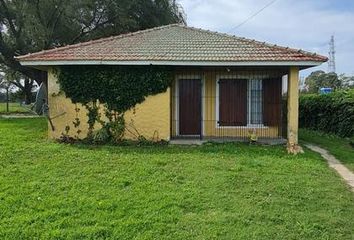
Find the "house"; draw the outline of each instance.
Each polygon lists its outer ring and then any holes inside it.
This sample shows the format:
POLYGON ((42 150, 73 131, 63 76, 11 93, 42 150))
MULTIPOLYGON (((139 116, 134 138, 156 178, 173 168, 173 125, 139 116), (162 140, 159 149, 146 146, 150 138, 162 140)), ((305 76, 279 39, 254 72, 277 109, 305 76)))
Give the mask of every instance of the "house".
MULTIPOLYGON (((59 138, 66 125, 70 125, 77 114, 75 105, 64 96, 58 95, 59 87, 53 69, 65 65, 166 65, 174 68, 174 82, 166 92, 149 97, 133 111, 126 112, 125 117, 145 137, 169 140, 179 138, 222 139, 248 139, 251 133, 259 139, 287 139, 289 144, 296 145, 298 140, 298 90, 300 70, 320 65, 327 61, 326 57, 304 51, 224 34, 194 28, 175 24, 72 45, 22 56, 17 58, 22 65, 38 68, 48 72, 48 100, 51 116, 57 116, 52 119, 55 131, 49 130, 49 137, 59 138), (282 94, 284 88, 288 94, 282 94)), ((86 119, 86 114, 81 111, 79 118, 86 119)), ((127 131, 126 138, 133 138, 127 131)))

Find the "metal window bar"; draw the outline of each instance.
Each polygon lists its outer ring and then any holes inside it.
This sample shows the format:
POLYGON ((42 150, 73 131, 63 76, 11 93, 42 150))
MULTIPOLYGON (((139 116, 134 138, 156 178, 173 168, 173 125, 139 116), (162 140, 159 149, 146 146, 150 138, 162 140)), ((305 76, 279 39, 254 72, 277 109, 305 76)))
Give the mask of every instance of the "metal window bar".
POLYGON ((259 140, 284 140, 286 137, 286 103, 285 98, 282 94, 282 84, 280 81, 280 92, 273 93, 272 87, 265 84, 270 84, 270 79, 278 79, 282 81, 283 76, 288 74, 288 68, 276 68, 226 67, 213 68, 203 67, 177 67, 175 71, 173 83, 171 87, 171 138, 192 138, 208 140, 225 141, 249 141, 251 135, 254 131, 259 140), (200 80, 200 99, 199 104, 195 104, 196 98, 191 96, 190 101, 181 98, 179 91, 179 80, 200 80), (220 92, 219 80, 232 81, 238 81, 241 79, 247 79, 247 85, 246 93, 241 89, 235 88, 233 92, 229 92, 230 98, 229 103, 220 103, 221 94, 225 94, 220 92), (226 126, 228 124, 220 124, 220 108, 223 107, 223 111, 229 113, 229 118, 228 122, 232 122, 233 118, 237 120, 240 113, 246 115, 246 124, 235 122, 226 126), (200 115, 198 119, 200 128, 198 134, 189 135, 180 132, 181 126, 190 126, 195 125, 196 117, 193 111, 200 111, 200 115), (235 107, 240 108, 234 100, 243 95, 247 96, 245 100, 247 105, 244 112, 236 112, 235 107), (184 119, 180 119, 180 111, 190 111, 191 118, 184 119), (265 117, 269 118, 274 117, 272 121, 277 123, 271 126, 265 122, 265 117), (271 90, 271 94, 263 92, 271 90), (201 108, 193 110, 193 106, 201 108), (183 102, 183 107, 179 104, 183 102))

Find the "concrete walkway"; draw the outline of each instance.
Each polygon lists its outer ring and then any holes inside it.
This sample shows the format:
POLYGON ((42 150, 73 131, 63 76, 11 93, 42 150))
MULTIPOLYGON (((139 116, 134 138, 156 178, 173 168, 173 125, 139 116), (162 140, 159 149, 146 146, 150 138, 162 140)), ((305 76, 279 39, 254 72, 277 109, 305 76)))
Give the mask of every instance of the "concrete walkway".
POLYGON ((15 119, 30 118, 38 118, 42 117, 42 116, 30 114, 0 114, 0 118, 11 119, 15 119))
POLYGON ((305 145, 305 146, 315 152, 320 153, 323 158, 326 159, 330 167, 336 170, 337 172, 345 181, 351 188, 351 189, 354 193, 354 173, 353 173, 336 159, 333 155, 329 154, 327 150, 324 149, 314 145, 308 144, 305 145))

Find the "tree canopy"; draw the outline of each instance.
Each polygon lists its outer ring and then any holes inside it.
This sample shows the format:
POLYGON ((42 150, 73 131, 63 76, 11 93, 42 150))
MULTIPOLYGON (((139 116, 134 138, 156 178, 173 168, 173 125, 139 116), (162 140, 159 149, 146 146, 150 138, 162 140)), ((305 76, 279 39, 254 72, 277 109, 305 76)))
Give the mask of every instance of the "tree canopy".
POLYGON ((312 72, 305 80, 305 83, 308 89, 309 94, 310 93, 317 93, 321 87, 329 87, 335 89, 341 88, 342 84, 340 79, 339 79, 337 74, 332 72, 331 73, 327 73, 323 71, 319 70, 319 71, 312 72))
POLYGON ((354 88, 354 76, 348 76, 344 74, 340 74, 339 77, 340 81, 341 80, 343 88, 347 89, 350 88, 354 88))

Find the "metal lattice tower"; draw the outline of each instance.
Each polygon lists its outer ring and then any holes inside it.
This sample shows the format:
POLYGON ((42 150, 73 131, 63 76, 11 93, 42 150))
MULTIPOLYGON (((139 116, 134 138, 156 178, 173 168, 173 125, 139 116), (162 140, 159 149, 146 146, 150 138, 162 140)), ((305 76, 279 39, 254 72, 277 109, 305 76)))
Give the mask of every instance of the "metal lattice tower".
POLYGON ((335 48, 334 37, 332 34, 331 39, 329 43, 329 55, 328 68, 328 72, 334 72, 334 73, 336 72, 335 57, 335 48))

